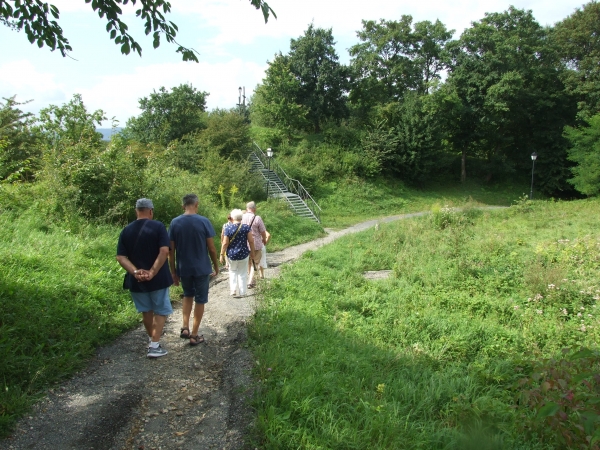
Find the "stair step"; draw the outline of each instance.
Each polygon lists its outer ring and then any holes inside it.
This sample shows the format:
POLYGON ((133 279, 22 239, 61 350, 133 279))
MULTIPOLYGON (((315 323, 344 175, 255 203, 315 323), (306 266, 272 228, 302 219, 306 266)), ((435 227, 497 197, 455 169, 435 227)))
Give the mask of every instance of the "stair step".
POLYGON ((248 160, 250 164, 250 171, 256 173, 260 173, 265 181, 265 188, 268 192, 270 197, 281 198, 285 199, 290 207, 296 215, 319 222, 318 218, 299 195, 291 193, 286 185, 279 177, 275 171, 266 167, 261 160, 255 153, 251 151, 248 156, 248 160))

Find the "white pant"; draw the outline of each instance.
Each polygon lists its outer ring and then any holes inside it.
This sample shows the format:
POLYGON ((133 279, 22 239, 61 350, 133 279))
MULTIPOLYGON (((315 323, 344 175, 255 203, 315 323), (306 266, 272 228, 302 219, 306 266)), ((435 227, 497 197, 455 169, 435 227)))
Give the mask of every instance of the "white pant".
POLYGON ((248 263, 249 257, 244 258, 246 259, 240 260, 229 260, 230 267, 229 270, 229 275, 230 293, 234 295, 237 287, 239 295, 246 295, 247 284, 248 274, 248 263))

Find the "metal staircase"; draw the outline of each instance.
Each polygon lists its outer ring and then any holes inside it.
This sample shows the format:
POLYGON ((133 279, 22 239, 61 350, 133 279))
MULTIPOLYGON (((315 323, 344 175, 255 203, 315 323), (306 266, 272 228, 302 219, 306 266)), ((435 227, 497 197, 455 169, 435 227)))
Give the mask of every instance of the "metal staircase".
POLYGON ((269 158, 255 142, 249 155, 252 171, 259 172, 265 180, 265 189, 269 197, 279 198, 287 202, 291 209, 299 216, 309 218, 320 223, 320 217, 321 209, 315 201, 298 180, 290 178, 280 166, 273 161, 269 161, 269 158))

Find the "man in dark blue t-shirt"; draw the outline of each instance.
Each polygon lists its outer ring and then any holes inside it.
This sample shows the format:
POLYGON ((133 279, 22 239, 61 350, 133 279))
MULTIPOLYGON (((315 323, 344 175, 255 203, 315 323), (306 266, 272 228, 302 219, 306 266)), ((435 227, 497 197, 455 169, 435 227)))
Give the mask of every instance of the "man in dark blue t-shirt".
POLYGON ((190 339, 190 345, 194 346, 205 341, 203 335, 198 335, 198 331, 203 314, 205 305, 208 301, 209 279, 219 273, 219 268, 216 250, 214 243, 215 230, 207 218, 198 214, 199 201, 195 194, 188 194, 183 197, 182 205, 185 212, 172 220, 169 229, 170 245, 169 264, 176 287, 180 281, 184 292, 182 311, 183 323, 180 334, 181 338, 190 339), (190 332, 189 323, 192 307, 195 300, 193 328, 190 332))
POLYGON ((153 358, 167 355, 167 350, 161 347, 159 342, 167 316, 173 313, 170 300, 169 287, 174 283, 166 263, 171 243, 166 228, 161 222, 153 220, 153 204, 151 200, 143 198, 136 201, 136 220, 125 227, 122 231, 119 238, 116 258, 120 265, 128 272, 125 277, 124 288, 129 290, 137 310, 143 314, 143 322, 149 337, 147 356, 153 358))

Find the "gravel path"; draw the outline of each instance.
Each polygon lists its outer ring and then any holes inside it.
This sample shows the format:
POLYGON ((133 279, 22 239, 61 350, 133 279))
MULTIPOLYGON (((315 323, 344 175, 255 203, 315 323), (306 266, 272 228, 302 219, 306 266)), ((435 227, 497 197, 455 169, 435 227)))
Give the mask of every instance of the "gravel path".
MULTIPOLYGON (((220 274, 212 283, 207 306, 200 330, 206 340, 206 344, 190 347, 187 340, 180 339, 181 310, 179 304, 167 322, 162 343, 170 354, 158 359, 146 359, 147 336, 142 326, 121 336, 112 345, 98 349, 96 357, 84 369, 58 388, 49 390, 47 397, 36 404, 30 414, 21 420, 12 436, 0 442, 0 449, 111 449, 243 449, 245 434, 254 417, 246 403, 251 387, 252 354, 245 348, 246 322, 254 310, 255 295, 233 300, 229 295, 227 274, 220 274)), ((341 231, 331 232, 326 237, 267 255, 270 267, 265 273, 268 278, 278 276, 280 265, 295 260, 305 252, 323 246, 344 235, 364 230, 377 224, 426 214, 414 213, 365 222, 341 231)))

